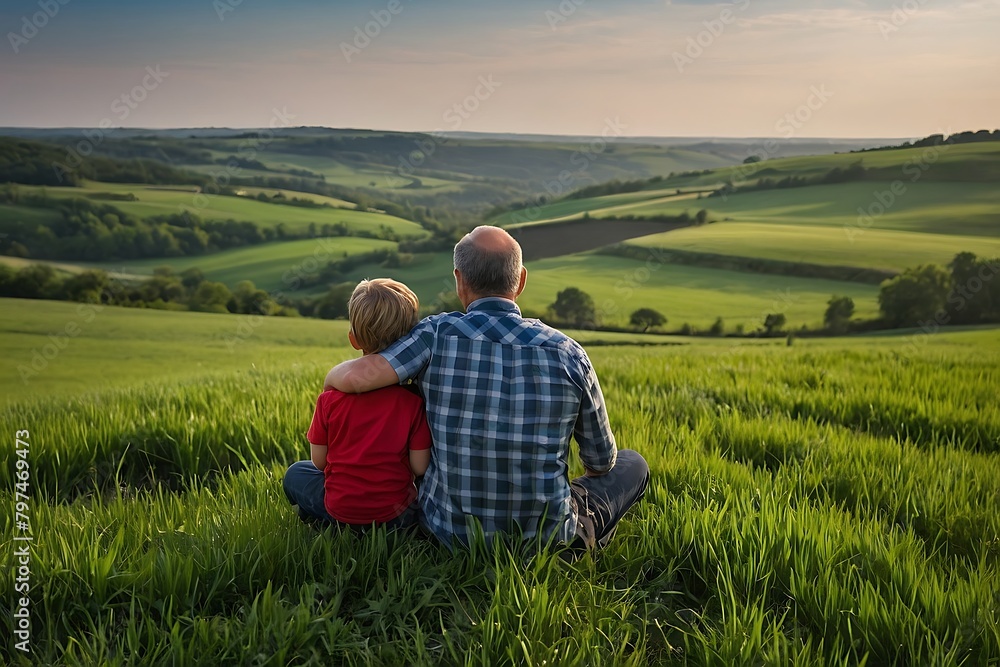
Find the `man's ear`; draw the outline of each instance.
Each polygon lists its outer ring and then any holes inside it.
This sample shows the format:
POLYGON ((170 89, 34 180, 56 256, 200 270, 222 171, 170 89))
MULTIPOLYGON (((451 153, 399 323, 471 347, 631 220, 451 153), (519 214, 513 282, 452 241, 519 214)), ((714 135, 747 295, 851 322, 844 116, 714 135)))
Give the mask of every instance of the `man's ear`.
POLYGON ((526 268, 522 266, 521 271, 519 283, 515 295, 515 297, 519 296, 523 291, 525 287, 526 283, 527 272, 526 268))
POLYGON ((463 305, 467 305, 465 300, 465 296, 464 292, 465 290, 464 279, 458 269, 455 269, 453 273, 454 273, 456 289, 455 288, 456 293, 463 305))
POLYGON ((355 350, 360 350, 362 349, 357 340, 354 334, 353 329, 350 329, 348 335, 350 343, 355 350))

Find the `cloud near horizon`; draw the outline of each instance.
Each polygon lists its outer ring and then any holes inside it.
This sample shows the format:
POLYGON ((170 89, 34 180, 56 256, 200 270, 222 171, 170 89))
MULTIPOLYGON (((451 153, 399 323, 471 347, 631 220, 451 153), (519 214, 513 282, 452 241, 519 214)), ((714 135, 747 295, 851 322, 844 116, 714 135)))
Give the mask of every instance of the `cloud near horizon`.
POLYGON ((619 117, 632 136, 780 136, 781 119, 802 109, 817 86, 830 93, 795 130, 795 136, 864 137, 914 137, 941 131, 999 127, 1000 0, 839 0, 835 1, 739 0, 735 3, 572 0, 528 2, 386 0, 353 3, 310 0, 184 0, 148 7, 120 1, 13 0, 0 9, 2 88, 0 126, 96 126, 104 119, 130 127, 266 126, 275 109, 287 109, 297 125, 410 130, 453 129, 455 104, 462 108, 461 131, 598 135, 608 117, 619 117), (147 65, 165 74, 154 87, 142 86, 147 65), (130 112, 123 118, 111 108, 124 95, 130 112), (481 76, 495 82, 485 94, 481 76), (40 5, 51 9, 42 22, 40 5))

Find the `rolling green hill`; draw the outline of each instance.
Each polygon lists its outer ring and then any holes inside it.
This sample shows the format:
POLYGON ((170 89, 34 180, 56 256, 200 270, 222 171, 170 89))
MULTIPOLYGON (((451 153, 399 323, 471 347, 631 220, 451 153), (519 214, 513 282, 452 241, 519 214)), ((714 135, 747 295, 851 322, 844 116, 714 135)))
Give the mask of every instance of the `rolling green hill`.
POLYGON ((947 264, 958 252, 971 251, 984 256, 1000 256, 1000 236, 984 237, 882 230, 876 228, 860 229, 849 235, 843 228, 743 222, 717 222, 709 225, 694 227, 632 239, 626 245, 806 263, 871 268, 898 272, 910 267, 926 263, 947 264))
MULTIPOLYGON (((133 194, 139 201, 109 201, 112 205, 124 212, 142 218, 188 211, 206 220, 226 220, 251 221, 262 227, 274 227, 281 223, 288 231, 304 231, 310 224, 321 225, 344 223, 353 234, 360 231, 376 232, 384 225, 402 237, 420 237, 427 234, 417 223, 390 215, 340 208, 304 208, 260 201, 247 197, 212 195, 199 195, 195 188, 180 186, 170 188, 135 184, 118 184, 87 182, 85 188, 50 187, 43 190, 53 197, 94 197, 100 193, 133 194)), ((25 192, 41 192, 42 188, 21 186, 25 192)), ((267 189, 272 194, 278 191, 267 189)))
MULTIPOLYGON (((970 251, 982 256, 1000 256, 1000 190, 993 175, 1000 173, 1000 142, 886 150, 851 154, 785 158, 713 170, 708 173, 655 180, 639 191, 584 198, 567 198, 541 206, 536 211, 513 211, 492 220, 512 229, 539 231, 551 227, 543 242, 556 242, 566 221, 582 219, 671 218, 705 209, 710 224, 625 240, 625 245, 687 252, 686 262, 697 264, 701 254, 706 265, 717 263, 713 256, 895 271, 927 262, 947 264, 956 253, 970 251), (750 184, 760 177, 775 179, 790 176, 818 179, 834 168, 844 168, 861 160, 867 170, 860 181, 734 192, 724 196, 704 196, 707 191, 734 177, 750 184)), ((625 224, 608 219, 606 225, 625 224)))
MULTIPOLYGON (((807 279, 657 263, 585 253, 527 263, 528 281, 519 303, 528 315, 542 315, 563 288, 575 286, 592 295, 604 325, 627 327, 630 313, 646 306, 660 311, 670 319, 667 329, 677 329, 685 322, 705 331, 719 315, 724 318, 729 331, 742 324, 748 332, 758 329, 768 313, 785 313, 792 329, 802 325, 819 326, 828 300, 834 294, 850 296, 855 300, 858 317, 873 317, 877 311, 877 286, 836 281, 807 279)), ((390 269, 366 265, 349 273, 349 280, 388 276, 403 281, 417 293, 423 305, 434 303, 440 293, 454 290, 451 257, 447 252, 416 256, 409 266, 390 269)))
POLYGON ((199 268, 207 279, 224 283, 231 287, 242 280, 252 280, 258 288, 269 291, 274 290, 289 291, 290 280, 285 280, 286 276, 303 276, 312 273, 328 261, 381 249, 389 250, 397 248, 396 242, 354 237, 321 237, 321 238, 276 242, 227 250, 203 256, 85 264, 78 266, 100 268, 137 276, 150 276, 156 267, 168 266, 178 273, 190 268, 199 268))

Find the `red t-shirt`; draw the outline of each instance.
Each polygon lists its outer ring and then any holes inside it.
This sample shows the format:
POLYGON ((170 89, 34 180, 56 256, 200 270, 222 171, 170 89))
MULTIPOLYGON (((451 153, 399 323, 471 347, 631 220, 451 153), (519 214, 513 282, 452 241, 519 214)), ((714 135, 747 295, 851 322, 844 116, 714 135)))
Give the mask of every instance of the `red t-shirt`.
POLYGON ((431 448, 431 435, 427 424, 423 400, 415 393, 398 384, 370 392, 359 394, 346 394, 331 388, 320 395, 307 437, 311 444, 328 446, 325 470, 325 506, 328 513, 338 521, 351 524, 365 524, 386 522, 400 515, 417 497, 409 460, 409 449, 420 450, 431 448))

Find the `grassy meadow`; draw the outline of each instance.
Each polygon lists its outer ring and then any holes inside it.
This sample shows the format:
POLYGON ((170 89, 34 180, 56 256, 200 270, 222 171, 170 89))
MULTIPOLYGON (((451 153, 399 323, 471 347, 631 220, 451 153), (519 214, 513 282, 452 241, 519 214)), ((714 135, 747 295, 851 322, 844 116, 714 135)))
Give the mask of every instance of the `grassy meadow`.
MULTIPOLYGON (((365 536, 300 525, 279 486, 285 465, 306 455, 304 435, 325 368, 348 355, 345 323, 273 318, 252 324, 249 317, 104 308, 86 321, 77 304, 3 300, 3 429, 30 430, 32 659, 42 664, 359 664, 761 665, 995 664, 1000 661, 1000 409, 1000 329, 986 327, 927 336, 912 332, 835 339, 763 340, 701 340, 592 332, 581 334, 601 379, 619 446, 638 449, 649 461, 653 475, 645 501, 630 513, 607 550, 570 564, 553 555, 481 549, 452 554, 432 541, 376 531, 365 536), (24 383, 16 371, 49 343, 58 348, 48 365, 24 383), (79 333, 54 342, 72 320, 79 333)), ((13 459, 7 459, 0 494, 12 505, 13 459)), ((0 663, 29 664, 5 642, 0 663)), ((0 561, 9 572, 14 569, 12 550, 4 549, 0 561)), ((3 513, 5 535, 14 530, 12 512, 3 513)), ((11 600, 13 580, 6 578, 3 597, 11 600)))

